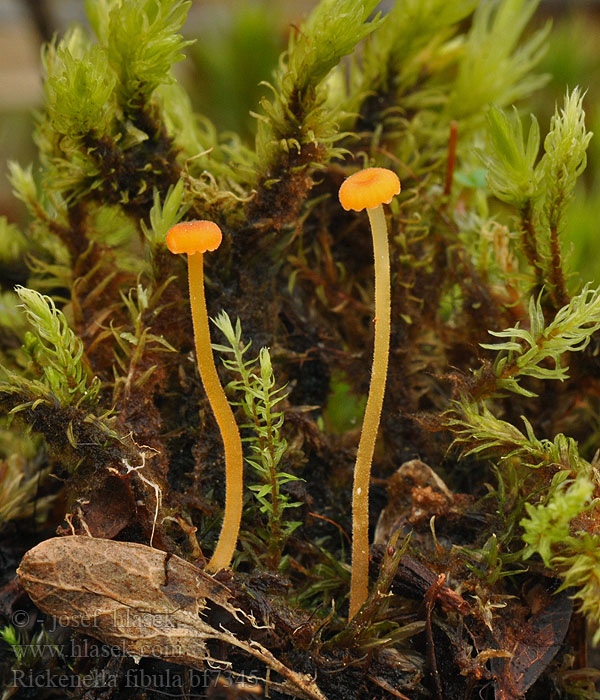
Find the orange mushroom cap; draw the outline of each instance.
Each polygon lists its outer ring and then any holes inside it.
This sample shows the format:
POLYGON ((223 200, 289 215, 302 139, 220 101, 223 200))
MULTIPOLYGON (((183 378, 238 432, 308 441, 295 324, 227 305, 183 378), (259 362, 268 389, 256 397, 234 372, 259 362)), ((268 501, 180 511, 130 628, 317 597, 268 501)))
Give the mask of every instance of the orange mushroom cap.
POLYGON ((400 193, 401 187, 398 176, 391 170, 384 168, 367 168, 353 174, 344 181, 339 190, 339 199, 342 206, 345 210, 351 210, 360 211, 377 207, 381 204, 389 204, 394 196, 400 193))
POLYGON ((170 252, 177 254, 182 253, 193 254, 216 250, 219 246, 222 240, 222 233, 218 225, 211 221, 203 220, 195 220, 197 221, 182 222, 174 226, 168 231, 166 239, 166 244, 170 252))

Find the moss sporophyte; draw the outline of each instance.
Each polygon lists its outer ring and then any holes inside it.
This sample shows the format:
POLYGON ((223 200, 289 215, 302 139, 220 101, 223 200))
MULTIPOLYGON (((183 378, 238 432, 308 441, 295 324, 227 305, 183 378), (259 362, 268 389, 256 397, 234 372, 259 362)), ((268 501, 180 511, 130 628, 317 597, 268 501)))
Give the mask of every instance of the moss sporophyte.
POLYGON ((359 443, 354 473, 352 508, 352 566, 349 619, 353 618, 368 597, 369 547, 368 527, 369 521, 369 506, 368 501, 371 466, 383 402, 388 364, 391 317, 390 268, 387 226, 382 204, 390 204, 393 197, 400 192, 401 186, 396 174, 385 168, 368 168, 354 174, 346 179, 339 190, 339 199, 344 209, 359 211, 367 209, 373 238, 375 277, 375 337, 371 381, 359 443))
POLYGON ((191 309, 197 359, 201 379, 223 439, 226 465, 226 497, 223 524, 217 546, 206 568, 210 572, 216 572, 230 565, 238 537, 242 510, 243 482, 243 455, 240 434, 231 408, 219 380, 213 358, 204 288, 203 263, 204 252, 218 249, 222 239, 222 232, 215 223, 208 221, 192 221, 177 224, 168 231, 166 241, 168 249, 173 253, 186 253, 188 257, 188 267, 191 309))

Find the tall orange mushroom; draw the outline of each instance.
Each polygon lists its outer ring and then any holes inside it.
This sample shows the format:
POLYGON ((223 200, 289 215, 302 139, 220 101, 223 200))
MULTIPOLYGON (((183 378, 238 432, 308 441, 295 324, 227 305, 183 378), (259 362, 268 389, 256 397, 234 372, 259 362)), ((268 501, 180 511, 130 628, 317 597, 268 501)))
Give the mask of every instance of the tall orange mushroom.
POLYGON ((188 257, 188 267, 191 309, 198 366, 204 387, 223 439, 226 465, 226 498, 223 524, 216 548, 206 568, 211 573, 230 566, 237 541, 242 513, 243 461, 242 446, 238 426, 219 380, 213 357, 204 289, 203 268, 204 253, 218 249, 222 239, 221 229, 212 221, 192 221, 177 224, 168 231, 166 239, 168 249, 173 253, 186 253, 188 257))
POLYGON ((369 506, 368 502, 371 466, 384 396, 388 363, 391 317, 390 269, 387 227, 382 204, 389 204, 393 197, 400 192, 400 182, 396 174, 385 168, 368 168, 354 174, 345 180, 339 191, 339 199, 344 209, 359 211, 367 209, 373 238, 375 277, 375 337, 371 381, 359 443, 354 473, 352 508, 352 566, 349 619, 353 618, 368 597, 369 546, 368 528, 369 522, 369 506))

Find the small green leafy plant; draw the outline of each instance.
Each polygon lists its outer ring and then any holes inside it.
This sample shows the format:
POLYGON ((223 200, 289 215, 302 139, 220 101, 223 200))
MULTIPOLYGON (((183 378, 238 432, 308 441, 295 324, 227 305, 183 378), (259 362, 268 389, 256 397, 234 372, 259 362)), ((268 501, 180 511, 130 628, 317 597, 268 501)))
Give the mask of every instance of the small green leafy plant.
POLYGON ((48 666, 53 665, 52 660, 63 660, 60 646, 53 642, 50 633, 44 628, 31 636, 11 624, 0 628, 0 640, 9 646, 15 658, 15 667, 21 670, 43 665, 48 666))
POLYGON ((290 495, 282 490, 282 486, 292 481, 302 480, 297 476, 282 470, 280 464, 286 453, 288 445, 282 434, 284 423, 284 412, 276 409, 276 405, 287 398, 286 386, 277 388, 269 350, 262 347, 257 357, 246 359, 245 354, 250 349, 251 341, 244 345, 240 320, 238 318, 234 327, 227 313, 223 311, 213 321, 226 338, 228 345, 213 344, 213 350, 232 355, 232 359, 223 358, 223 366, 240 377, 227 384, 227 390, 242 396, 234 405, 241 406, 247 422, 241 426, 251 432, 243 441, 250 447, 251 455, 246 457, 246 461, 256 472, 262 483, 249 485, 260 505, 260 512, 267 516, 267 526, 264 532, 267 548, 267 565, 276 570, 280 563, 282 551, 286 540, 302 522, 285 519, 285 510, 303 505, 290 499, 290 495))

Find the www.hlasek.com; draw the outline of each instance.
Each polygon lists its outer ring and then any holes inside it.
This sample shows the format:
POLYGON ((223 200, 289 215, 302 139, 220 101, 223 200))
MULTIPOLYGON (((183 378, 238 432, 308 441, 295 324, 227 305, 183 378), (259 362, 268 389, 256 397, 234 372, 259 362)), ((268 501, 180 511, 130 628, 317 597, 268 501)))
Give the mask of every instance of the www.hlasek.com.
MULTIPOLYGON (((128 651, 124 644, 120 645, 116 644, 112 645, 102 644, 84 638, 79 640, 71 639, 68 643, 59 645, 50 643, 42 644, 12 645, 18 658, 27 658, 32 660, 58 658, 105 658, 117 656, 128 656, 128 651)), ((137 644, 136 654, 140 657, 155 657, 167 659, 174 659, 186 656, 183 644, 147 643, 149 644, 137 644)))

